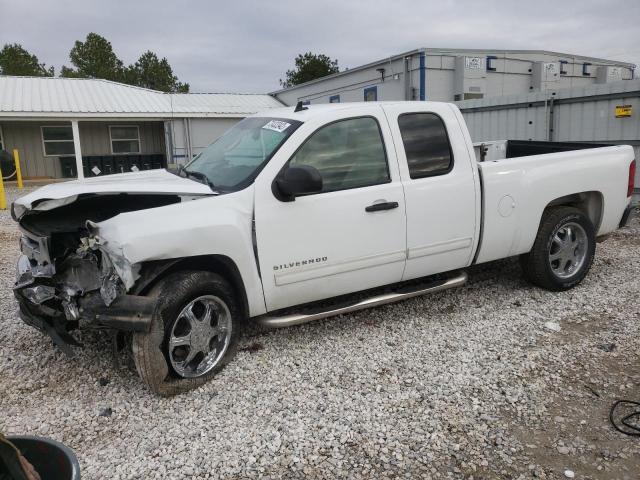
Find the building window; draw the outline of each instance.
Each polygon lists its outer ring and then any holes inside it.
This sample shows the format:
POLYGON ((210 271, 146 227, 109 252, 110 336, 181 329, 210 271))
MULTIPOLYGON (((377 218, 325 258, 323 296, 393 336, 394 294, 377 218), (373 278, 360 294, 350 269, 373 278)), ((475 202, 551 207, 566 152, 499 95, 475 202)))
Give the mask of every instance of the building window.
POLYGON ((332 95, 334 96, 330 96, 329 101, 331 103, 340 103, 340 95, 332 95))
POLYGON ((4 140, 3 135, 2 128, 0 125, 0 151, 4 150, 5 148, 4 144, 4 140))
POLYGON ((113 154, 117 154, 140 153, 140 147, 139 128, 136 126, 110 126, 109 129, 110 133, 111 149, 113 154))
POLYGON ((373 117, 360 117, 347 119, 334 122, 322 127, 310 136, 290 160, 290 165, 308 165, 314 167, 320 172, 323 182, 322 193, 358 188, 386 183, 390 181, 385 149, 378 122, 373 117))
POLYGON ((373 101, 377 101, 377 86, 371 86, 373 87, 368 87, 364 89, 364 101, 366 102, 373 101))
POLYGON ((590 76, 591 74, 591 63, 583 63, 583 67, 582 72, 583 76, 590 76))
POLYGON ((565 75, 568 73, 567 70, 568 61, 564 60, 560 60, 560 75, 565 75))
POLYGON ((496 71, 495 61, 496 61, 498 57, 494 56, 487 56, 486 61, 486 70, 489 71, 496 71))
POLYGON ((411 113, 400 115, 398 121, 409 168, 410 178, 415 179, 446 174, 453 168, 453 155, 444 123, 440 117, 432 113, 411 113))
POLYGON ((75 151, 73 137, 72 126, 61 125, 59 126, 42 126, 41 129, 43 145, 44 156, 51 156, 74 155, 75 151))
POLYGON ((310 100, 305 100, 307 101, 302 101, 302 105, 305 106, 309 106, 311 104, 310 100))

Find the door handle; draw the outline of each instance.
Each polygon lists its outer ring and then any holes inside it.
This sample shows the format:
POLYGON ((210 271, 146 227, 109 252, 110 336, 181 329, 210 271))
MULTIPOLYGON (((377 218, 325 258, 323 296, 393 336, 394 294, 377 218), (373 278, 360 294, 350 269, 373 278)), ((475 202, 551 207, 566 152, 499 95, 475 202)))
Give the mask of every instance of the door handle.
POLYGON ((398 202, 381 202, 379 203, 375 203, 371 205, 366 207, 365 210, 367 212, 373 212, 393 209, 398 208, 399 205, 398 202))

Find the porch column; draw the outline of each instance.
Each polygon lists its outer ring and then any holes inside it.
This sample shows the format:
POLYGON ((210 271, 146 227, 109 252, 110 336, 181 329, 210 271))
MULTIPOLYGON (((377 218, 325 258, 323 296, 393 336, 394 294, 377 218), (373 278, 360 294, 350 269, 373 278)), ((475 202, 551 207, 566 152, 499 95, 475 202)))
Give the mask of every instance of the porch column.
POLYGON ((76 163, 77 175, 77 179, 81 180, 84 179, 84 174, 82 160, 82 155, 80 141, 79 128, 77 120, 71 120, 74 145, 76 163))

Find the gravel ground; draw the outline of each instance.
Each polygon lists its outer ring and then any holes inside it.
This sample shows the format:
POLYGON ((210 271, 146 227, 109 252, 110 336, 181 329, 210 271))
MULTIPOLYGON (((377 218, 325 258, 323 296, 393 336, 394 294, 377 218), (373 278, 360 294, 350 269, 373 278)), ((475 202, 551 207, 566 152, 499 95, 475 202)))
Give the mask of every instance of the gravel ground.
POLYGON ((567 478, 636 478, 640 469, 640 440, 616 433, 606 420, 611 403, 618 398, 640 399, 640 308, 637 300, 640 284, 640 226, 637 221, 598 246, 595 264, 584 284, 566 293, 551 293, 528 286, 521 278, 517 261, 507 260, 472 269, 467 287, 277 332, 251 328, 243 340, 244 350, 220 375, 200 389, 169 399, 156 398, 142 387, 133 369, 114 369, 108 340, 99 334, 82 334, 85 347, 73 361, 66 358, 45 336, 19 322, 10 289, 13 284, 18 232, 6 212, 0 212, 0 430, 8 434, 40 434, 62 441, 75 450, 80 460, 83 478, 344 478, 567 478))

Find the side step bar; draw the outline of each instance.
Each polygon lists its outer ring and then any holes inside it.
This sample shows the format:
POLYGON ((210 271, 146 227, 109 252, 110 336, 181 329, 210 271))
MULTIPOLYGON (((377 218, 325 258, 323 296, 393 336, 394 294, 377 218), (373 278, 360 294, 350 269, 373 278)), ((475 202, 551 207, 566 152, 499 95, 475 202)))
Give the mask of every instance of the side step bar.
POLYGON ((465 272, 459 272, 457 275, 445 281, 426 287, 422 286, 414 290, 404 290, 400 292, 389 293, 373 296, 359 301, 351 305, 308 314, 300 313, 294 313, 281 316, 265 316, 255 319, 259 324, 266 327, 275 328, 287 327, 302 324, 316 320, 360 310, 396 302, 418 296, 461 286, 466 283, 468 276, 465 272))

